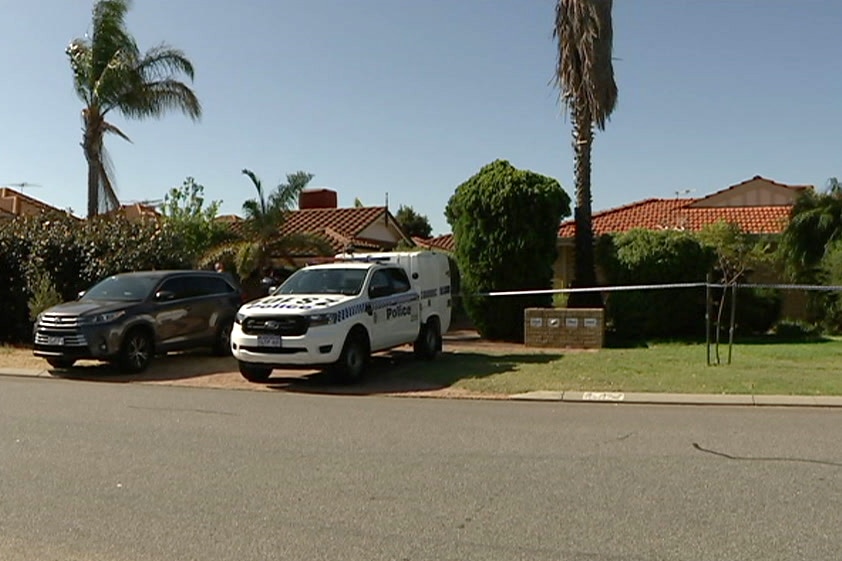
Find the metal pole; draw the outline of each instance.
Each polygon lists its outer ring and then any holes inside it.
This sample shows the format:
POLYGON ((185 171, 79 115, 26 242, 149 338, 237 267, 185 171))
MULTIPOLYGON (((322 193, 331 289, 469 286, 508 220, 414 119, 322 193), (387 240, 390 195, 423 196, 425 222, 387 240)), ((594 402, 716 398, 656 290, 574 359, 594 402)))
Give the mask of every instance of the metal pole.
POLYGON ((709 272, 706 276, 705 299, 705 323, 706 345, 706 361, 708 366, 711 366, 710 347, 711 342, 710 333, 710 319, 711 297, 711 275, 709 272))
POLYGON ((731 311, 730 315, 729 338, 728 360, 728 364, 731 365, 733 342, 734 339, 735 325, 736 297, 737 291, 736 281, 732 286, 731 295, 731 311))

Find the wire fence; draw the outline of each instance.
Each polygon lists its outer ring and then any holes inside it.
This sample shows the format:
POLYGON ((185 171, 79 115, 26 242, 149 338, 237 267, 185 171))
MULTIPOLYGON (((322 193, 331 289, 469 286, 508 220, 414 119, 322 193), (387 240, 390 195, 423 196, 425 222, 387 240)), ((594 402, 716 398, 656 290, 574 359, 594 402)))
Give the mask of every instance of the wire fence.
POLYGON ((492 291, 476 293, 477 296, 494 297, 507 297, 543 295, 562 295, 578 293, 595 292, 607 295, 613 292, 672 290, 677 289, 704 289, 706 302, 705 311, 705 334, 708 365, 721 364, 720 352, 721 334, 727 333, 727 364, 731 364, 736 322, 737 290, 771 290, 797 292, 842 292, 842 285, 793 284, 781 283, 727 283, 706 281, 701 282, 665 283, 629 285, 601 286, 582 288, 559 288, 553 289, 492 291), (716 313, 720 303, 730 298, 731 302, 726 318, 721 312, 716 313))

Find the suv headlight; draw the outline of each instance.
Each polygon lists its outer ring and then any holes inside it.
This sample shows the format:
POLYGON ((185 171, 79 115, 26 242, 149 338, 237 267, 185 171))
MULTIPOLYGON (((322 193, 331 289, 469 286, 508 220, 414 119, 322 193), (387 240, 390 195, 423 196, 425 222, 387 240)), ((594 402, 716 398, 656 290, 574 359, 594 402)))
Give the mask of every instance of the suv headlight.
POLYGON ((109 312, 98 314, 94 316, 89 316, 84 319, 84 323, 91 324, 98 324, 109 323, 114 321, 125 315, 125 310, 121 310, 119 311, 109 312))
POLYGON ((242 324, 246 317, 244 313, 240 312, 237 312, 235 316, 235 323, 238 324, 242 324))
POLYGON ((315 327, 334 324, 337 318, 336 313, 323 313, 319 314, 313 314, 308 316, 309 320, 309 327, 315 327))

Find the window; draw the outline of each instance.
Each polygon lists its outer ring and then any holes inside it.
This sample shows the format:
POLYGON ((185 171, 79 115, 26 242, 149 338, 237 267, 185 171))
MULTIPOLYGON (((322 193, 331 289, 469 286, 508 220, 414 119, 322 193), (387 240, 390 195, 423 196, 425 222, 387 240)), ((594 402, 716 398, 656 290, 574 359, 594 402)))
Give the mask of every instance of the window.
POLYGON ((195 295, 195 290, 190 287, 189 279, 186 277, 177 277, 166 280, 159 289, 160 292, 171 292, 174 296, 172 299, 176 300, 195 295))
POLYGON ((409 291, 411 287, 410 282, 404 270, 400 268, 393 268, 387 270, 391 281, 393 293, 401 293, 409 291))
POLYGON ((391 280, 389 275, 386 270, 378 270, 373 274, 369 287, 369 298, 378 298, 387 296, 393 293, 392 290, 391 280))
POLYGON ((207 296, 212 295, 229 294, 234 292, 234 288, 222 278, 210 276, 189 277, 189 282, 195 289, 197 295, 207 296))

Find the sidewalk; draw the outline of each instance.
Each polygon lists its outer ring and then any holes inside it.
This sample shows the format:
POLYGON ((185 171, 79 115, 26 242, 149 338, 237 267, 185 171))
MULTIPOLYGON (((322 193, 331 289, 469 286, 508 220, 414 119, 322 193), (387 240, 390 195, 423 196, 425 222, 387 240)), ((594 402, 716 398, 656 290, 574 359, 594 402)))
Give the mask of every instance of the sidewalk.
MULTIPOLYGON (((509 400, 516 401, 582 403, 668 405, 723 406, 761 406, 842 408, 842 396, 810 396, 738 395, 690 394, 659 393, 561 391, 535 391, 507 396, 509 400)), ((0 377, 8 377, 62 379, 52 375, 45 369, 10 368, 0 367, 0 377)), ((211 382, 201 387, 224 389, 231 389, 211 382)), ((482 399, 481 396, 472 395, 470 399, 482 399)), ((176 381, 172 381, 170 385, 181 385, 176 381)), ((153 383, 151 382, 139 381, 135 383, 153 383)), ((492 398, 499 401, 499 395, 492 398)))

